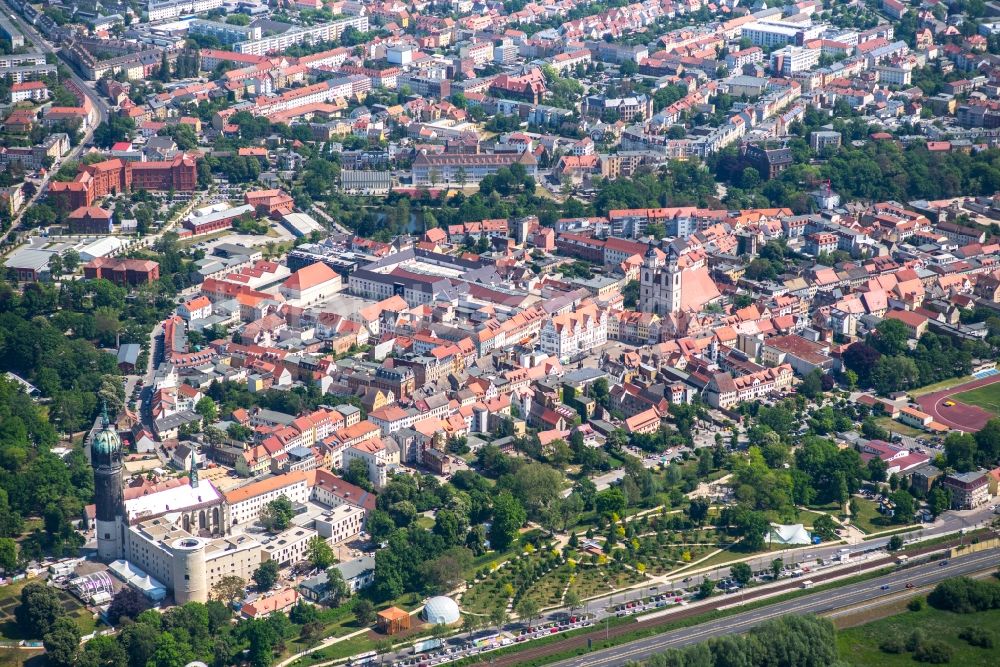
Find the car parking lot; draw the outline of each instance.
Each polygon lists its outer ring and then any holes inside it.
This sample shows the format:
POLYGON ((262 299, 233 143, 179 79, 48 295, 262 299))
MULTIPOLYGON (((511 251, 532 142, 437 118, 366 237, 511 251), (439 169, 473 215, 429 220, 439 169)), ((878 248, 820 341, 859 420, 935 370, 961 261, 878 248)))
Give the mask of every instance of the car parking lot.
POLYGON ((422 654, 408 657, 399 656, 389 664, 398 667, 427 667, 444 664, 490 652, 517 643, 527 642, 539 638, 590 626, 594 624, 593 616, 571 616, 559 621, 546 621, 517 630, 500 633, 489 633, 463 638, 456 642, 422 654))

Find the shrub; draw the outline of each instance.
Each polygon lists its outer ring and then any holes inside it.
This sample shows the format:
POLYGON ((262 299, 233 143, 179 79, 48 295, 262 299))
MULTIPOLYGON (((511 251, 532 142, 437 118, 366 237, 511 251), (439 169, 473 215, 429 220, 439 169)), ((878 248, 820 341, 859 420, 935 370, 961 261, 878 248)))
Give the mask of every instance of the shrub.
POLYGON ((914 652, 926 639, 926 638, 922 630, 916 629, 911 634, 907 640, 906 645, 906 649, 911 652, 914 652))
POLYGON ((902 638, 894 635, 887 638, 879 644, 879 649, 885 653, 898 654, 905 652, 906 648, 906 645, 902 638))
POLYGON ((964 577, 961 577, 944 581, 937 585, 928 597, 928 602, 936 608, 960 613, 971 613, 977 611, 983 611, 1000 607, 1000 584, 990 581, 979 581, 964 577))
POLYGON ((909 601, 907 608, 911 611, 916 612, 921 611, 924 607, 924 598, 918 597, 909 601))
POLYGON ((934 639, 927 639, 920 643, 914 653, 914 659, 920 662, 924 662, 932 664, 945 664, 950 662, 953 651, 951 647, 946 643, 940 640, 934 639))
POLYGON ((966 641, 971 645, 983 648, 993 648, 995 642, 993 633, 983 628, 975 627, 967 627, 960 631, 958 636, 966 641))

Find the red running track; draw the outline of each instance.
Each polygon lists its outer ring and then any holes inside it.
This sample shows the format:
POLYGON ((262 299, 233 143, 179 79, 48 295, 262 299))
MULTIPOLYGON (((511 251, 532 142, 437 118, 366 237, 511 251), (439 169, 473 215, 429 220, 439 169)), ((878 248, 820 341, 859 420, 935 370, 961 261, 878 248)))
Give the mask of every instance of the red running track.
POLYGON ((922 396, 916 400, 923 411, 932 416, 934 420, 950 428, 968 432, 975 432, 981 430, 988 420, 994 417, 993 414, 976 406, 968 405, 955 399, 954 395, 1000 381, 1000 375, 972 381, 959 386, 922 396), (950 407, 943 404, 949 399, 955 401, 955 405, 950 407))

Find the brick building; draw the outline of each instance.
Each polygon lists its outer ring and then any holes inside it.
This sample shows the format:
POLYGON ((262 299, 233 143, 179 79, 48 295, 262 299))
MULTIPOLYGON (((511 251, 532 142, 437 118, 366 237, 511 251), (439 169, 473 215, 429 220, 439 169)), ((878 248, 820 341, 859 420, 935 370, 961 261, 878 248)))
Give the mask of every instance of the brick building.
POLYGON ((279 189, 252 191, 245 193, 245 204, 253 206, 257 215, 278 218, 292 212, 294 208, 294 202, 291 196, 279 189))
POLYGON ((93 260, 84 266, 84 276, 88 279, 106 279, 120 286, 134 286, 153 282, 159 279, 159 264, 153 260, 119 259, 102 257, 93 260))
POLYGON ((96 206, 87 206, 75 209, 68 217, 70 231, 74 234, 109 234, 112 230, 112 212, 96 206))
POLYGON ((793 156, 791 150, 787 148, 779 148, 771 149, 753 144, 747 144, 744 148, 743 159, 746 165, 756 168, 761 178, 765 180, 773 179, 779 175, 793 163, 793 156))
POLYGON ((197 169, 194 157, 180 152, 172 161, 154 162, 125 162, 119 159, 108 160, 82 167, 75 180, 71 182, 55 182, 50 185, 49 192, 57 204, 65 209, 73 209, 92 206, 96 200, 104 196, 137 190, 174 191, 193 191, 197 189, 197 169))

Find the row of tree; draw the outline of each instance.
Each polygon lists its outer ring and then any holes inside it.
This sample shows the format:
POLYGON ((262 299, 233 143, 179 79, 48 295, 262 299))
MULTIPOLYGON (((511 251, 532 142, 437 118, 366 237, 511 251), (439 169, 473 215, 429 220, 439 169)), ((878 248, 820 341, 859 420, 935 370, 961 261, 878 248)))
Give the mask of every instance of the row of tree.
POLYGON ((648 659, 644 664, 648 667, 726 667, 768 665, 794 665, 798 667, 830 667, 838 664, 839 655, 834 627, 829 620, 811 616, 785 616, 767 622, 753 629, 746 635, 727 635, 713 638, 706 642, 679 649, 672 649, 648 659))
POLYGON ((883 394, 906 390, 954 377, 969 375, 974 358, 992 358, 994 350, 988 342, 977 340, 959 340, 926 331, 911 350, 906 326, 899 321, 887 318, 863 340, 851 344, 844 353, 844 363, 848 373, 848 383, 872 388, 883 394))
POLYGON ((111 608, 121 632, 114 635, 99 636, 81 645, 80 629, 66 613, 56 590, 41 583, 30 583, 22 590, 20 603, 15 609, 16 621, 26 637, 43 638, 47 662, 52 667, 180 667, 195 661, 216 665, 248 664, 254 667, 269 667, 275 655, 284 649, 285 642, 306 633, 310 623, 316 623, 320 611, 301 602, 289 614, 302 623, 296 624, 284 612, 276 612, 263 619, 244 619, 234 622, 231 608, 221 601, 195 602, 172 608, 163 613, 145 609, 144 599, 133 591, 116 596, 111 608))

